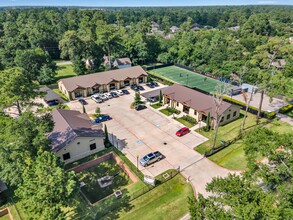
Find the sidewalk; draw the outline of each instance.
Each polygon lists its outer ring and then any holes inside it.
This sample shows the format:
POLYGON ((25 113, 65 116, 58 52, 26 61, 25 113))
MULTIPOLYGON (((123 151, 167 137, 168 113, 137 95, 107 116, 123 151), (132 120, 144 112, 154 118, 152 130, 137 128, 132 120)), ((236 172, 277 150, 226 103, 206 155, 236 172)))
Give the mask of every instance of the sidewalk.
POLYGON ((292 118, 288 116, 283 114, 277 113, 276 117, 280 119, 280 120, 289 124, 292 126, 293 126, 293 118, 292 118))

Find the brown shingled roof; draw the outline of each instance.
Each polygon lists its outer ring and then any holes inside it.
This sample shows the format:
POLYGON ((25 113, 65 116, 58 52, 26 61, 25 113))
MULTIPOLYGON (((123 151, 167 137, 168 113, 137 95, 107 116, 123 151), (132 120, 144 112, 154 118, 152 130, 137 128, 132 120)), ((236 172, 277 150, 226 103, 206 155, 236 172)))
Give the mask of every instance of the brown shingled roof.
POLYGON ((51 141, 51 146, 53 151, 57 152, 71 142, 77 137, 105 137, 101 125, 94 125, 90 120, 87 114, 78 112, 74 110, 54 109, 52 112, 53 120, 55 124, 53 130, 48 137, 51 141))
POLYGON ((116 58, 115 60, 118 64, 119 65, 126 65, 131 64, 131 60, 128 58, 116 58))
POLYGON ((64 85, 67 90, 67 91, 71 92, 78 88, 90 88, 96 85, 97 84, 101 85, 106 84, 108 84, 113 81, 122 81, 128 78, 137 78, 142 75, 146 76, 147 74, 143 69, 141 66, 135 66, 133 67, 132 67, 120 69, 101 72, 85 75, 62 79, 60 80, 64 85))
MULTIPOLYGON (((186 87, 178 84, 174 84, 165 90, 164 90, 163 94, 171 99, 181 103, 188 106, 197 111, 200 111, 206 113, 204 114, 208 114, 210 111, 211 117, 215 117, 215 112, 216 106, 211 95, 208 95, 192 89, 186 87)), ((224 113, 226 110, 232 106, 233 105, 224 101, 220 109, 220 114, 224 113)))

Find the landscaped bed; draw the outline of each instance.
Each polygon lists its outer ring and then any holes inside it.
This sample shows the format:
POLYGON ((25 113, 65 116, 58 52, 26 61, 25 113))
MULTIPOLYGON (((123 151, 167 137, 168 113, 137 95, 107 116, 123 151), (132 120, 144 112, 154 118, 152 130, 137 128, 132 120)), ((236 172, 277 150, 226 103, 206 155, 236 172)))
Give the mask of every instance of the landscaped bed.
POLYGON ((121 189, 132 183, 132 181, 129 177, 113 158, 111 158, 78 173, 77 174, 80 184, 82 181, 85 185, 80 188, 82 192, 89 201, 92 204, 114 193, 116 190, 121 189), (98 181, 101 178, 107 176, 113 179, 112 184, 108 186, 101 187, 98 181))
POLYGON ((175 108, 168 107, 164 109, 159 110, 161 111, 160 112, 168 116, 172 115, 173 114, 177 114, 177 115, 181 113, 180 110, 175 109, 175 108))
POLYGON ((149 105, 155 109, 157 109, 163 106, 163 104, 161 103, 157 103, 149 105))
POLYGON ((196 119, 186 115, 187 116, 184 116, 180 118, 175 118, 175 120, 181 123, 187 127, 190 128, 196 125, 197 124, 196 119))

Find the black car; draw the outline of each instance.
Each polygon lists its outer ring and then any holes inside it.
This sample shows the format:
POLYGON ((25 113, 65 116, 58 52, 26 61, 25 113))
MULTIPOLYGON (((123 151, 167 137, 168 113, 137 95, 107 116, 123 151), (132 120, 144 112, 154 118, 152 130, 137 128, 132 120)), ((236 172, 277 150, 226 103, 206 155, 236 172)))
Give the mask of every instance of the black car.
POLYGON ((139 91, 139 90, 138 86, 134 85, 133 86, 132 84, 131 89, 135 91, 139 91))
POLYGON ((152 83, 148 83, 145 85, 151 88, 155 88, 155 85, 151 84, 152 83))
POLYGON ((109 93, 113 96, 112 97, 116 98, 120 96, 115 92, 111 92, 109 93))
POLYGON ((155 87, 159 86, 157 82, 151 81, 153 82, 148 83, 155 87))
POLYGON ((136 111, 138 111, 148 108, 144 105, 137 105, 135 108, 136 111))
POLYGON ((125 94, 130 94, 128 90, 120 90, 125 94))
POLYGON ((87 105, 88 103, 83 99, 79 99, 78 101, 83 105, 87 105))
POLYGON ((59 101, 57 100, 52 100, 45 102, 49 105, 47 106, 55 106, 59 104, 59 101))
POLYGON ((138 90, 146 90, 142 87, 144 86, 137 86, 138 90))

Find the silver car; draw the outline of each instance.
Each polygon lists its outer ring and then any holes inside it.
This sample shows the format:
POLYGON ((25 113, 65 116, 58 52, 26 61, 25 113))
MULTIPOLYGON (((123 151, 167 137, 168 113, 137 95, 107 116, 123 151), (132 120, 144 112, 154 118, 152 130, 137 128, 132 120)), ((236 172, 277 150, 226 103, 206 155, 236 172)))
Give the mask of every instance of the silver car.
POLYGON ((103 102, 102 98, 101 100, 98 94, 95 94, 91 96, 92 101, 93 100, 97 103, 102 103, 103 102))
POLYGON ((139 161, 141 165, 145 167, 153 163, 162 159, 163 157, 163 155, 158 151, 154 152, 153 152, 146 155, 142 158, 139 161))

